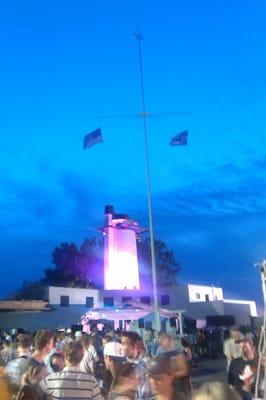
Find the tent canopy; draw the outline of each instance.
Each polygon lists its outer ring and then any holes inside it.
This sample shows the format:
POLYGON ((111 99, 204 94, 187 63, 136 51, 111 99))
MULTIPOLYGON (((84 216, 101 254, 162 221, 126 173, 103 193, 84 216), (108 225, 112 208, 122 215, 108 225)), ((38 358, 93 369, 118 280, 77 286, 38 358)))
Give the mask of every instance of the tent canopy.
MULTIPOLYGON (((83 320, 102 320, 102 319, 114 321, 121 320, 137 320, 145 317, 154 312, 154 310, 152 306, 142 303, 132 302, 128 302, 120 305, 116 307, 102 308, 93 308, 80 318, 83 320)), ((159 308, 160 316, 168 318, 174 317, 178 317, 184 310, 170 310, 159 308)))

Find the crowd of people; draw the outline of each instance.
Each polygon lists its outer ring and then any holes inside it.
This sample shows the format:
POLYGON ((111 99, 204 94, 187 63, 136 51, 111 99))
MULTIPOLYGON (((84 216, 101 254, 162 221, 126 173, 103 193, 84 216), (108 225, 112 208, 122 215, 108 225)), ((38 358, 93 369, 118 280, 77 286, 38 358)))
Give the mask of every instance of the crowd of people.
POLYGON ((82 332, 40 330, 34 334, 27 333, 11 334, 5 331, 2 336, 0 355, 0 400, 41 400, 52 399, 67 400, 90 399, 99 400, 103 399, 136 400, 181 400, 186 399, 203 400, 249 400, 253 399, 256 373, 258 362, 258 353, 256 349, 256 335, 249 332, 241 333, 238 329, 232 328, 228 337, 211 332, 198 330, 193 336, 187 336, 179 340, 175 336, 161 332, 156 335, 149 329, 145 330, 142 336, 133 331, 114 332, 114 331, 100 333, 95 329, 90 335, 82 332), (193 390, 191 375, 192 369, 196 364, 195 359, 208 356, 213 357, 223 352, 227 362, 228 376, 228 384, 220 382, 205 384, 197 390, 193 390))

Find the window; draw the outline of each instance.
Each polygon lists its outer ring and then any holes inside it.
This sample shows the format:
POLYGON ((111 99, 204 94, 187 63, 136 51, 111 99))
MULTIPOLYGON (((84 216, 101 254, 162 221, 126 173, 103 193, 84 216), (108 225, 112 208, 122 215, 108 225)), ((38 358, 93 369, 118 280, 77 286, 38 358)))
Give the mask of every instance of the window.
POLYGON ((144 318, 140 318, 138 321, 138 327, 141 329, 145 328, 144 327, 144 318))
POLYGON ((161 295, 161 305, 168 305, 170 304, 170 300, 169 295, 161 295))
POLYGON ((126 303, 132 301, 132 297, 130 296, 124 296, 126 297, 122 297, 122 303, 126 303))
POLYGON ((63 306, 69 306, 69 296, 67 296, 61 295, 60 298, 60 305, 63 306))
POLYGON ((140 302, 142 302, 142 303, 150 305, 151 304, 151 300, 150 296, 141 296, 140 298, 140 302))
POLYGON ((104 303, 104 307, 110 307, 114 306, 114 298, 112 297, 104 297, 103 301, 104 303))
POLYGON ((94 298, 92 297, 86 297, 86 307, 91 308, 95 307, 94 306, 94 298))
POLYGON ((145 329, 147 330, 151 330, 152 328, 152 321, 145 321, 145 329))
POLYGON ((196 293, 196 299, 200 299, 200 293, 196 293))

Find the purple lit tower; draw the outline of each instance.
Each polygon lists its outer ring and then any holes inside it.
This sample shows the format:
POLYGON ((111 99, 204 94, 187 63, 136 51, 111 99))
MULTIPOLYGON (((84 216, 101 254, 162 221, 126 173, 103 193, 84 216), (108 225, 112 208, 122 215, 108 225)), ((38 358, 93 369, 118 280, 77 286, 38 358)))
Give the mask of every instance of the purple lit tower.
POLYGON ((109 290, 139 289, 140 286, 139 275, 136 240, 139 234, 145 231, 137 222, 131 219, 127 215, 121 214, 115 214, 113 206, 107 205, 105 208, 105 221, 103 229, 104 239, 104 289, 109 290))

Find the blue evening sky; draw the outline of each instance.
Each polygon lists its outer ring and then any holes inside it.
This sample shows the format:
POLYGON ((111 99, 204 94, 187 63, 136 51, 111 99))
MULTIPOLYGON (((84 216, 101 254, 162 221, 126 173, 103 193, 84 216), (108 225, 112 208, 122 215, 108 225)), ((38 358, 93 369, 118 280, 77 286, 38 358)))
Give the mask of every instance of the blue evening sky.
POLYGON ((51 251, 62 241, 74 241, 79 245, 84 238, 96 234, 93 229, 102 225, 104 204, 113 204, 118 212, 127 212, 144 226, 148 224, 146 200, 145 166, 142 121, 138 118, 98 118, 99 115, 136 114, 141 111, 138 53, 134 32, 140 28, 145 38, 142 43, 146 101, 148 112, 191 111, 191 115, 183 114, 149 119, 150 158, 155 234, 173 249, 181 266, 180 281, 224 286, 226 296, 261 300, 260 277, 253 263, 266 257, 266 137, 265 133, 266 67, 265 63, 266 23, 266 3, 262 0, 182 0, 147 1, 142 0, 14 1, 1 2, 0 24, 1 50, 0 75, 0 129, 1 135, 0 158, 0 220, 1 236, 0 247, 2 274, 0 293, 2 299, 27 280, 39 278, 51 261, 51 251), (81 150, 83 135, 101 126, 105 142, 85 151, 81 150), (189 127, 189 144, 185 147, 169 147, 170 137, 189 127))

